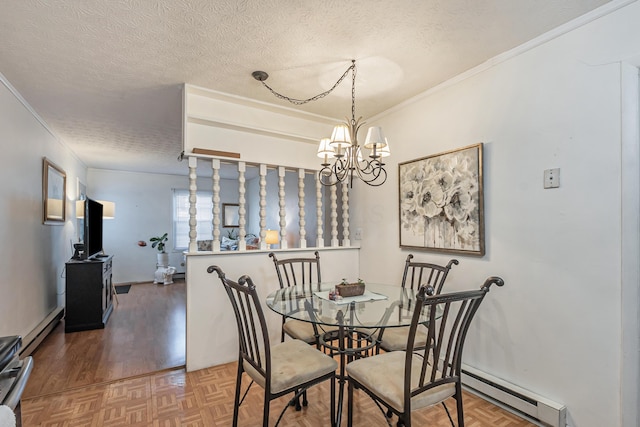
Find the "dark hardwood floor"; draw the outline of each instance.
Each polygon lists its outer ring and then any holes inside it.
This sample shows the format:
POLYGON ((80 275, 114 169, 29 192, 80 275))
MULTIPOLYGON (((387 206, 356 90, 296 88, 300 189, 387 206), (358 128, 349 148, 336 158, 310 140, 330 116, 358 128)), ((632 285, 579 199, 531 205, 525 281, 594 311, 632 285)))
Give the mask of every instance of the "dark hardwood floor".
POLYGON ((185 282, 176 280, 174 284, 164 286, 151 283, 133 284, 127 294, 118 294, 118 304, 114 303, 114 309, 104 329, 65 333, 63 320, 43 342, 34 353, 34 367, 23 396, 28 398, 150 373, 170 368, 185 366, 185 337, 186 319, 185 282))

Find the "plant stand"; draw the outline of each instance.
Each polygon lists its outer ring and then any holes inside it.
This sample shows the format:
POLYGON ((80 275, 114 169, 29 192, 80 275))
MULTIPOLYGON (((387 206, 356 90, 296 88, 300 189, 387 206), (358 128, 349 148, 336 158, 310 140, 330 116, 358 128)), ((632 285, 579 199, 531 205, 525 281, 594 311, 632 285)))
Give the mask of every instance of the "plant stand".
POLYGON ((157 268, 154 274, 154 284, 160 284, 167 285, 173 283, 172 276, 176 271, 175 267, 168 266, 168 253, 157 253, 157 262, 156 266, 157 268))

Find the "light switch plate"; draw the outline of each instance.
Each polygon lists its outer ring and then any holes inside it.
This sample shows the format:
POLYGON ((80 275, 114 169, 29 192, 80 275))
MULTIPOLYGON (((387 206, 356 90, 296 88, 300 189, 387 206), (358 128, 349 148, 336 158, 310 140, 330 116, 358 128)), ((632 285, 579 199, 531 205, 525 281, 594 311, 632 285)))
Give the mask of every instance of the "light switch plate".
POLYGON ((544 189, 555 188, 559 188, 560 184, 560 168, 555 168, 553 169, 548 169, 544 171, 544 189))

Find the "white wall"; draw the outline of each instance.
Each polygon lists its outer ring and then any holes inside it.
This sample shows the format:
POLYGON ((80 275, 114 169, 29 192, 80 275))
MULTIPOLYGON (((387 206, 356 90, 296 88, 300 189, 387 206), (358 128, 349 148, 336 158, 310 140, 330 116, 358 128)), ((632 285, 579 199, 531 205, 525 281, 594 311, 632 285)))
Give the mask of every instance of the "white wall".
POLYGON ((2 210, 0 225, 0 270, 3 274, 0 284, 0 336, 11 335, 27 335, 57 307, 64 305, 65 278, 64 273, 65 262, 73 255, 71 243, 77 239, 74 219, 77 178, 85 179, 86 168, 36 117, 0 73, 0 139, 2 143, 4 162, 0 169, 2 210), (42 168, 43 156, 47 158, 65 171, 67 179, 66 223, 59 225, 42 225, 42 168))
MULTIPOLYGON (((353 202, 353 227, 363 227, 361 270, 383 281, 400 277, 403 261, 409 251, 399 249, 397 163, 480 142, 485 142, 484 176, 486 257, 457 256, 461 264, 450 273, 449 290, 479 287, 487 275, 503 276, 506 287, 492 290, 479 312, 465 348, 465 363, 567 405, 570 426, 622 426, 621 399, 621 251, 621 66, 617 61, 640 53, 640 5, 636 3, 440 90, 435 90, 390 112, 378 121, 391 141, 393 155, 388 159, 390 178, 383 187, 370 189, 360 185, 353 202), (543 170, 560 167, 560 189, 544 190, 542 184, 543 170)), ((416 253, 416 258, 442 263, 451 257, 434 253, 416 253)))
MULTIPOLYGON (((187 255, 187 317, 186 362, 187 370, 192 371, 237 360, 238 351, 237 330, 231 304, 217 275, 206 273, 207 268, 211 265, 218 265, 231 280, 237 281, 240 276, 247 274, 253 279, 262 301, 270 293, 278 289, 279 284, 272 259, 268 255, 268 251, 250 251, 242 254, 227 252, 217 254, 193 253, 187 255)), ((320 250, 320 261, 323 281, 337 282, 344 277, 361 277, 358 265, 358 248, 326 248, 320 250)), ((280 337, 281 317, 270 310, 263 304, 272 342, 279 342, 280 337)), ((289 249, 276 252, 280 260, 290 257, 313 257, 314 250, 289 249)))

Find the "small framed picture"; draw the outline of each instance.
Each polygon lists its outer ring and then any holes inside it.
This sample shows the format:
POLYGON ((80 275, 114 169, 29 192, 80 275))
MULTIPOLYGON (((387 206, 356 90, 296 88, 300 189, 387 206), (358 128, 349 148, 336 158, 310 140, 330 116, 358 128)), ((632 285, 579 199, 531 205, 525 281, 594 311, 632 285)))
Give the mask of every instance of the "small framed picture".
POLYGON ((223 211, 222 209, 223 217, 223 227, 239 227, 239 204, 234 204, 225 203, 222 205, 223 211))
POLYGON ((60 168, 46 158, 43 158, 43 177, 42 181, 43 189, 43 223, 52 225, 57 224, 64 224, 66 217, 66 173, 60 168))

